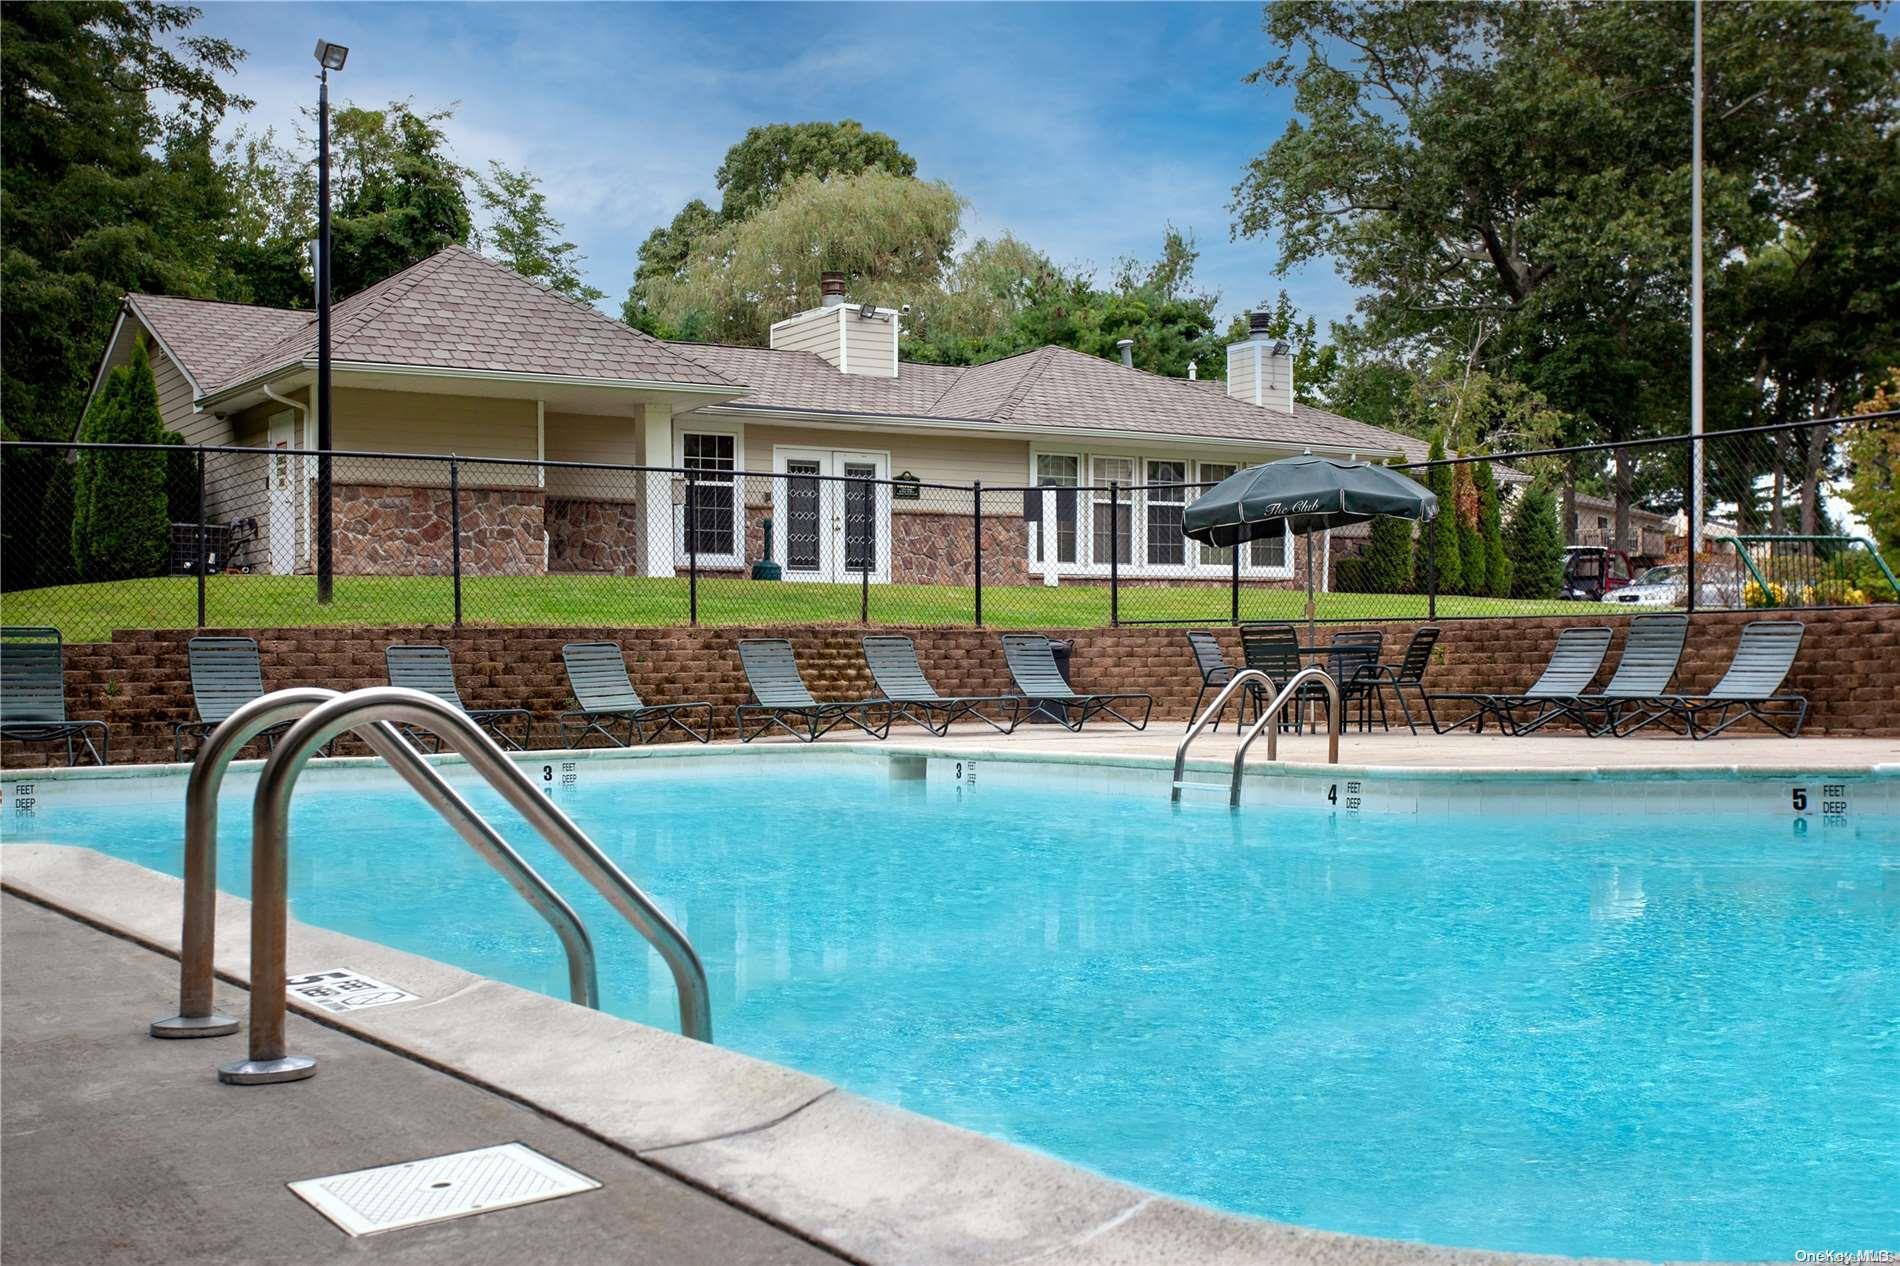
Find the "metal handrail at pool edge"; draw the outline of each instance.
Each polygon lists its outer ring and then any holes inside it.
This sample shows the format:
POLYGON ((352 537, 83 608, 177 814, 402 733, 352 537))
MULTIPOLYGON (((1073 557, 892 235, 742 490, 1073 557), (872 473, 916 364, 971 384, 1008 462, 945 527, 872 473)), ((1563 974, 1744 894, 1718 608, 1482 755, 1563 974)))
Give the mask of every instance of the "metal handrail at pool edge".
MULTIPOLYGON (((339 691, 318 687, 297 687, 275 691, 241 705, 207 737, 191 767, 186 788, 179 1012, 149 1026, 152 1036, 164 1038, 212 1037, 235 1033, 240 1022, 216 1012, 213 1001, 216 906, 218 799, 227 769, 242 748, 259 735, 342 696, 339 691)), ((470 845, 550 924, 565 949, 571 1001, 592 1008, 599 1007, 595 951, 578 915, 388 722, 368 721, 355 727, 355 732, 438 810, 470 845)))
POLYGON ((1242 686, 1255 679, 1265 682, 1270 689, 1274 685, 1270 676, 1261 670, 1253 668, 1242 668, 1226 683, 1204 711, 1192 723, 1177 747, 1174 763, 1171 790, 1171 802, 1179 803, 1184 782, 1186 757, 1189 746, 1211 721, 1217 719, 1227 702, 1242 686))
POLYGON ((1292 676, 1241 739, 1234 757, 1230 791, 1230 806, 1238 807, 1241 795, 1243 765, 1248 749, 1264 728, 1268 735, 1268 761, 1277 760, 1278 715, 1289 701, 1295 699, 1304 683, 1310 680, 1320 681, 1328 696, 1328 764, 1338 764, 1340 735, 1343 716, 1340 690, 1337 682, 1323 669, 1313 666, 1304 668, 1292 676))
POLYGON ((317 706, 288 731, 263 769, 253 802, 251 965, 251 1009, 248 1059, 220 1067, 219 1080, 240 1084, 291 1081, 314 1075, 315 1059, 289 1055, 286 1048, 286 964, 289 802, 302 770, 326 742, 370 720, 427 729, 460 754, 662 955, 678 988, 682 1034, 697 1040, 711 1042, 709 993, 703 963, 683 933, 595 844, 516 767, 508 755, 463 712, 424 692, 385 685, 359 690, 317 706))

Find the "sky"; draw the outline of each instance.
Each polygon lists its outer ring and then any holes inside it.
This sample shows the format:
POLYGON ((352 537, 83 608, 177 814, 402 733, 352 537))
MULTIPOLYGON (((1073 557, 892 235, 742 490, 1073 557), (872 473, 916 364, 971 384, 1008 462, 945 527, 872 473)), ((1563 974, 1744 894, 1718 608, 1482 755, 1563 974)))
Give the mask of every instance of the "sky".
POLYGON ((895 137, 918 161, 920 178, 946 181, 969 201, 964 230, 973 238, 1009 231, 1067 266, 1094 266, 1105 279, 1121 256, 1155 257, 1166 223, 1194 233, 1203 252, 1196 278, 1230 315, 1286 289, 1300 308, 1325 322, 1349 315, 1354 295, 1324 264, 1276 279, 1271 242, 1230 239, 1232 190, 1249 160, 1273 142, 1289 117, 1290 94, 1243 83, 1244 76, 1271 56, 1257 4, 1010 4, 673 5, 544 3, 484 4, 270 4, 206 2, 199 30, 228 38, 249 54, 232 85, 257 105, 237 122, 290 140, 316 93, 312 47, 319 36, 351 48, 346 70, 332 77, 333 102, 375 105, 410 97, 419 108, 458 107, 447 130, 457 161, 483 172, 491 159, 539 174, 553 212, 588 258, 583 270, 617 315, 641 240, 694 196, 718 205, 714 174, 725 151, 754 124, 852 118, 895 137))

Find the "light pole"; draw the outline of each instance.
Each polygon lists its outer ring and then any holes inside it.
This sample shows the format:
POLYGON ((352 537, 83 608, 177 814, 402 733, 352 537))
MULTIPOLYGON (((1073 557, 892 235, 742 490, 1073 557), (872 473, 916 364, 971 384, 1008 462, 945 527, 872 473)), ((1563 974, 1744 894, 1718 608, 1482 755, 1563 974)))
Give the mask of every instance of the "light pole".
POLYGON ((1703 59, 1703 0, 1695 0, 1692 101, 1692 235, 1691 283, 1692 287, 1691 340, 1691 477, 1688 504, 1688 610, 1695 611, 1696 553, 1699 547, 1705 489, 1704 388, 1703 121, 1704 66, 1703 59))
POLYGON ((319 38, 314 55, 320 66, 319 128, 317 300, 318 347, 316 446, 318 450, 316 548, 317 598, 320 603, 330 603, 333 590, 332 449, 333 445, 331 399, 331 241, 329 181, 329 116, 327 86, 328 72, 343 69, 349 49, 319 38))

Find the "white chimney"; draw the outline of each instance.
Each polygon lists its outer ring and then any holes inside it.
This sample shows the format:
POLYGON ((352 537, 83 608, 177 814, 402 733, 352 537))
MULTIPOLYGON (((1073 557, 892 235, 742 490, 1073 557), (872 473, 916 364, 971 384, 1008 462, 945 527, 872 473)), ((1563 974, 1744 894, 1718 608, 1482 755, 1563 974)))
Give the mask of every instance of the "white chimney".
POLYGON ((1187 376, 1189 381, 1196 381, 1198 376, 1197 372, 1198 368, 1196 360, 1190 360, 1187 366, 1187 376))
POLYGON ((1273 341, 1269 332, 1271 314, 1263 310, 1249 313, 1249 335, 1246 340, 1229 345, 1227 349, 1227 391, 1229 395, 1259 406, 1286 413, 1292 412, 1294 394, 1292 357, 1285 341, 1273 341))
POLYGON ((1121 364, 1125 367, 1132 368, 1132 349, 1135 341, 1131 338, 1125 338, 1117 341, 1121 364))
POLYGON ((821 304, 770 326, 770 345, 773 349, 806 351, 825 359, 843 373, 890 378, 898 377, 899 311, 870 304, 855 305, 846 301, 844 273, 827 271, 821 275, 821 304))

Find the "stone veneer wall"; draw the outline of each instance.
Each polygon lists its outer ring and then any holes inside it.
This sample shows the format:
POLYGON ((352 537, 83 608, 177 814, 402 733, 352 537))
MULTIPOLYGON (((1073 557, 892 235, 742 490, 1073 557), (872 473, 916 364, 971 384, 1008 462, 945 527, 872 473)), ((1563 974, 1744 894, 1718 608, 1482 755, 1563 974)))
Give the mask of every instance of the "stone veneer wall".
POLYGON ((639 548, 640 510, 636 502, 550 497, 546 499, 545 520, 549 540, 548 571, 635 575, 640 571, 639 548))
MULTIPOLYGON (((336 484, 335 489, 335 567, 340 575, 449 575, 453 568, 451 541, 452 508, 448 489, 374 484, 336 484)), ((460 493, 463 575, 536 575, 544 573, 544 495, 537 489, 463 487, 460 493)))
MULTIPOLYGON (((597 628, 394 626, 358 629, 226 630, 258 638, 269 686, 316 682, 342 690, 384 682, 383 647, 396 642, 437 642, 453 648, 461 692, 470 708, 524 706, 535 711, 538 739, 552 742, 554 713, 572 705, 561 664, 560 646, 571 640, 616 638, 625 646, 632 679, 650 703, 703 700, 717 704, 721 734, 730 736, 732 708, 747 697, 735 645, 742 636, 789 636, 807 681, 819 698, 859 699, 874 687, 860 653, 861 626, 781 628, 597 628)), ((105 719, 111 726, 114 762, 170 760, 172 723, 191 717, 185 646, 193 630, 120 631, 110 643, 67 645, 67 686, 70 716, 105 719)), ((1806 694, 1813 704, 1806 734, 1900 737, 1900 606, 1802 611, 1809 631, 1788 687, 1806 694)), ((1074 679, 1081 688, 1145 689, 1156 695, 1158 720, 1180 722, 1191 707, 1200 683, 1181 629, 1125 628, 1048 632, 1075 639, 1074 679)), ((1426 680, 1436 692, 1527 685, 1544 662, 1565 619, 1443 620, 1437 660, 1426 680)), ((950 695, 1008 692, 1009 680, 995 629, 910 628, 923 661, 937 686, 950 695)), ((1695 619, 1679 682, 1689 692, 1713 686, 1726 664, 1740 626, 1759 613, 1701 613, 1695 619)), ((0 760, 8 768, 30 767, 63 758, 63 747, 6 742, 0 760)), ((1383 623, 1389 661, 1398 658, 1416 623, 1383 623)), ((1620 628, 1606 665, 1616 662, 1626 617, 1592 613, 1591 620, 1620 628)), ((1239 654, 1234 630, 1217 628, 1232 660, 1239 654)))

